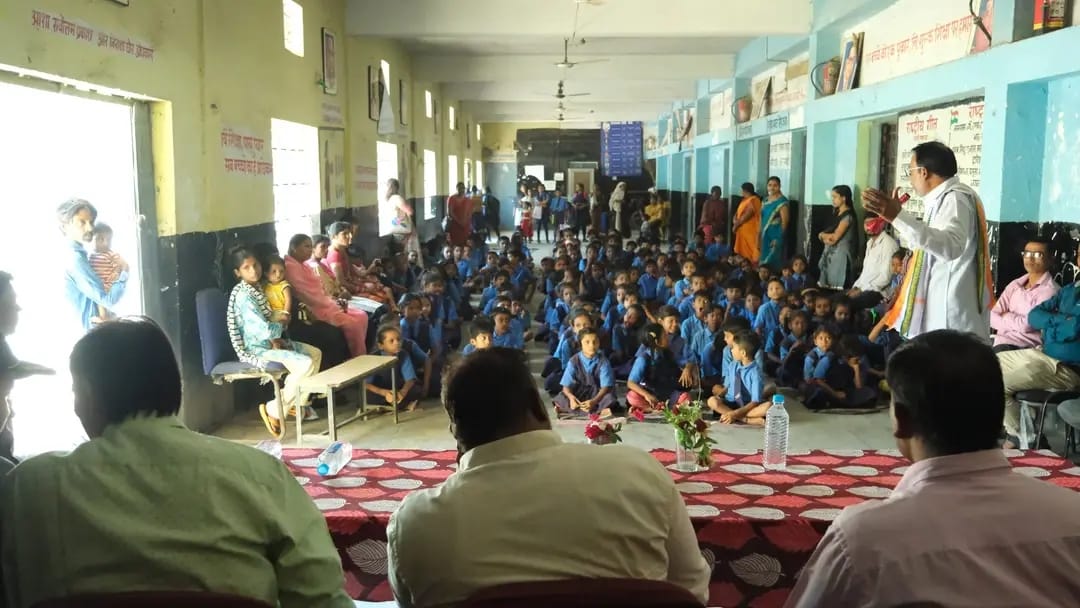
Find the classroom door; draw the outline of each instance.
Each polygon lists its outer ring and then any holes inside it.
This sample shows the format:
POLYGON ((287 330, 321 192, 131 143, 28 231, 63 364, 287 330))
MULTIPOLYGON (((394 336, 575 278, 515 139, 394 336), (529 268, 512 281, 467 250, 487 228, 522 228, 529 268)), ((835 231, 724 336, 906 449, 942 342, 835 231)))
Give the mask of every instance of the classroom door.
POLYGON ((29 86, 0 80, 0 134, 0 216, 0 269, 14 275, 13 285, 22 309, 16 333, 7 339, 17 357, 55 368, 58 376, 30 378, 17 382, 12 398, 16 414, 13 420, 16 454, 24 456, 49 450, 68 449, 85 439, 73 409, 68 359, 72 346, 83 334, 78 319, 63 295, 62 254, 66 245, 60 233, 55 211, 67 199, 82 198, 96 206, 99 222, 107 223, 113 230, 112 249, 126 259, 131 269, 125 295, 113 311, 121 316, 143 314, 144 306, 141 278, 140 224, 142 219, 138 211, 133 106, 130 101, 94 96, 52 83, 25 79, 29 86))

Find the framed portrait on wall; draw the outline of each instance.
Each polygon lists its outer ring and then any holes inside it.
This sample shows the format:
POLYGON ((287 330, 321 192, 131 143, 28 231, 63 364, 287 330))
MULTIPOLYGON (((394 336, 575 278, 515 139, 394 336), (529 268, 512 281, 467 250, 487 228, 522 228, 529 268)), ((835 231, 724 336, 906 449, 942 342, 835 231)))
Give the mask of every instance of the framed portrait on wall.
POLYGON ((369 119, 378 121, 381 109, 381 103, 383 96, 383 80, 382 71, 379 66, 368 66, 369 100, 369 119))
POLYGON ((336 35, 330 29, 322 28, 322 62, 323 72, 322 83, 325 94, 336 95, 337 91, 337 74, 336 35))
POLYGON ((399 79, 398 95, 399 99, 399 121, 402 126, 408 125, 411 105, 411 98, 408 83, 403 79, 399 79))
POLYGON ((858 77, 864 33, 860 32, 847 37, 842 44, 841 67, 837 88, 837 92, 852 90, 858 86, 858 77))

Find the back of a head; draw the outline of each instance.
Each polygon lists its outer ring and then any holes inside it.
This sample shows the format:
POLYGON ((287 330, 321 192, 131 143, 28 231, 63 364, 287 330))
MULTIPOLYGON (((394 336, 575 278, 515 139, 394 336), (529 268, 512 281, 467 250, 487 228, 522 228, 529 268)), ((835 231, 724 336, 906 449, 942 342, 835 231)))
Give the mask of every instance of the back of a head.
POLYGON ((1004 414, 1005 393, 1001 369, 997 358, 990 346, 973 334, 947 330, 939 330, 923 334, 902 344, 893 354, 888 363, 886 378, 893 395, 893 406, 905 409, 916 427, 912 430, 938 455, 956 454, 995 448, 997 444, 1004 414))
POLYGON ((129 318, 98 325, 75 344, 70 357, 70 368, 76 387, 78 409, 81 386, 85 389, 86 406, 93 411, 77 411, 84 425, 100 427, 86 429, 92 438, 106 427, 137 415, 169 416, 178 413, 181 403, 181 378, 178 364, 168 338, 157 324, 147 318, 129 318))
POLYGON ((533 430, 542 425, 551 426, 524 353, 512 348, 494 347, 479 351, 459 362, 451 371, 443 386, 442 401, 454 425, 457 439, 466 450, 500 439, 533 430))
POLYGON ((943 179, 948 179, 956 175, 958 171, 958 164, 953 150, 940 141, 929 141, 917 145, 912 151, 915 157, 916 165, 943 179))

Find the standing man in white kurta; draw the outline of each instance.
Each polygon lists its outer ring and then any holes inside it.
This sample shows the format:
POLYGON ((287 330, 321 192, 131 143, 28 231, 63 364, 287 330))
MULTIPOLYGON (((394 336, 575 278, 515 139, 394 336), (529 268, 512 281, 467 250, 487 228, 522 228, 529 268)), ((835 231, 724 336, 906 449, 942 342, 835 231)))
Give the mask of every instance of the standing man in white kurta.
POLYGON ((989 340, 989 312, 993 304, 993 296, 985 216, 978 194, 970 187, 959 182, 955 153, 945 144, 934 141, 918 145, 912 151, 910 170, 911 186, 925 201, 925 221, 902 209, 898 188, 891 197, 878 190, 868 189, 862 193, 864 207, 892 223, 901 237, 913 250, 897 301, 885 317, 887 324, 908 339, 933 330, 948 329, 973 333, 989 340))

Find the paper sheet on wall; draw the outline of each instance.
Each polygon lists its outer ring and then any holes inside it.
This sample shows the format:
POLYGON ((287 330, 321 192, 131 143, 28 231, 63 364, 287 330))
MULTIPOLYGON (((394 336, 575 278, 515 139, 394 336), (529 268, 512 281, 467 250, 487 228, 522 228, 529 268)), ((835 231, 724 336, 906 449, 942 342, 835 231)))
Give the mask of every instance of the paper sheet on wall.
POLYGON ((963 182, 978 190, 981 180, 981 144, 984 103, 982 99, 955 105, 900 115, 898 122, 897 143, 896 184, 901 188, 901 192, 912 196, 904 207, 921 219, 925 212, 923 200, 910 188, 910 151, 918 144, 930 141, 941 141, 954 150, 958 165, 958 175, 963 182))

